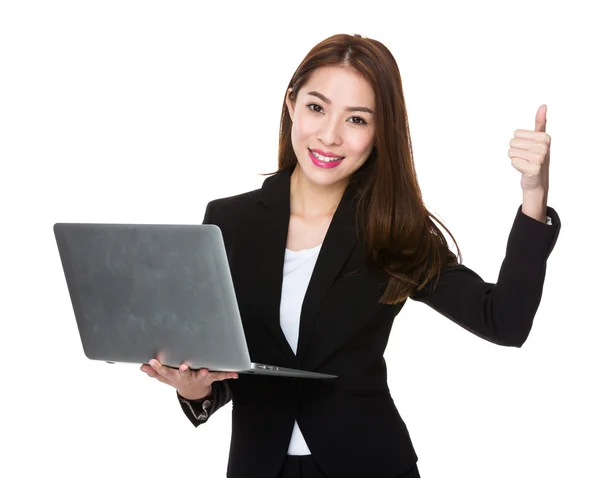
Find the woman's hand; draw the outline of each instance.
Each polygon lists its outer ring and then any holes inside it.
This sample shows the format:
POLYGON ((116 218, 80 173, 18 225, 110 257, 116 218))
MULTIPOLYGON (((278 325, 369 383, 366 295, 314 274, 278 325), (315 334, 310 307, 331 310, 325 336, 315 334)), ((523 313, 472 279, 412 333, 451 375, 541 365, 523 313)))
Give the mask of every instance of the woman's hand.
POLYGON ((508 152, 513 167, 522 173, 521 184, 523 195, 522 212, 527 215, 545 224, 546 222, 549 181, 550 153, 551 137, 546 131, 547 117, 547 106, 543 105, 538 108, 535 119, 535 127, 534 131, 520 129, 515 131, 514 137, 510 142, 511 147, 508 152))
POLYGON ((158 380, 175 388, 182 397, 192 400, 203 398, 210 394, 213 382, 233 378, 237 379, 239 375, 235 372, 210 372, 205 367, 198 370, 190 370, 188 364, 182 363, 177 370, 171 367, 164 366, 154 358, 149 364, 143 364, 140 369, 149 376, 158 380))
POLYGON ((521 186, 524 192, 533 192, 535 191, 547 196, 549 188, 549 175, 550 157, 551 137, 546 132, 547 116, 546 118, 547 106, 543 105, 538 108, 535 119, 535 126, 534 131, 519 129, 514 132, 514 137, 510 142, 510 148, 507 155, 511 158, 513 167, 522 173, 521 186))

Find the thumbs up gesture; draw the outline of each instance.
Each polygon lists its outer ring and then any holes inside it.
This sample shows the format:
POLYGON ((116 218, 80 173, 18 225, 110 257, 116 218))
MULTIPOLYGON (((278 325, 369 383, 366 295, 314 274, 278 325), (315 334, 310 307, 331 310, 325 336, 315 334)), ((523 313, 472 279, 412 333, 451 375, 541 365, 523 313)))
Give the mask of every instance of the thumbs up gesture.
POLYGON ((538 192, 546 196, 549 188, 549 170, 551 137, 546 132, 546 120, 547 106, 543 105, 538 108, 535 119, 535 128, 533 131, 529 130, 517 129, 514 133, 514 137, 510 142, 510 148, 508 152, 513 167, 522 173, 521 186, 524 192, 538 192))

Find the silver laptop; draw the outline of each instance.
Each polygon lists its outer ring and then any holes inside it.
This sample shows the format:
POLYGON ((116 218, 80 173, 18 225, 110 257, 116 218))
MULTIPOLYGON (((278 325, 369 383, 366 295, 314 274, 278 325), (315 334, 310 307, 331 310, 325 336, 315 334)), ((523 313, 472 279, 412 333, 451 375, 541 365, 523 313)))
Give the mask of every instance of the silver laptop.
POLYGON ((169 367, 178 367, 184 361, 193 369, 204 367, 212 371, 231 371, 242 373, 312 378, 334 378, 338 376, 251 362, 236 297, 221 230, 217 225, 170 225, 55 223, 54 233, 84 352, 89 359, 110 362, 148 363, 153 357, 169 367))

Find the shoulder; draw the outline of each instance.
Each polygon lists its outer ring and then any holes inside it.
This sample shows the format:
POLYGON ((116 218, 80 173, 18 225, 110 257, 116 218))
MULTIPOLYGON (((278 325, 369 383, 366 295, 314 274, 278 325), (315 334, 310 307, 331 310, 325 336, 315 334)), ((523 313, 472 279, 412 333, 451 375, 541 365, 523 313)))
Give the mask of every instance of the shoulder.
POLYGON ((256 210, 260 205, 259 201, 260 189, 258 189, 231 196, 214 199, 207 203, 203 224, 213 224, 218 226, 221 230, 223 234, 227 245, 242 231, 247 231, 250 224, 256 216, 256 210))
POLYGON ((283 194, 289 194, 289 178, 286 171, 284 172, 267 177, 260 188, 255 189, 238 194, 230 196, 214 199, 208 202, 205 215, 204 223, 216 224, 222 228, 236 229, 241 225, 246 225, 255 222, 267 206, 269 202, 274 203, 279 203, 283 194))
POLYGON ((210 211, 212 217, 216 219, 226 219, 229 217, 242 215, 257 204, 259 199, 260 189, 254 190, 231 196, 214 199, 208 202, 207 207, 207 213, 210 211))

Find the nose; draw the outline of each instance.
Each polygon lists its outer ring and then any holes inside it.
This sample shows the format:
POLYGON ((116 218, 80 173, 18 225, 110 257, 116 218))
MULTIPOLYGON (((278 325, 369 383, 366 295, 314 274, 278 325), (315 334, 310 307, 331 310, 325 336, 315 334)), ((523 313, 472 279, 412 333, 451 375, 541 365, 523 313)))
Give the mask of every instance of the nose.
POLYGON ((331 118, 331 119, 323 121, 322 126, 319 133, 318 138, 320 140, 326 145, 339 144, 341 143, 342 139, 340 131, 341 127, 338 123, 339 123, 335 118, 331 118))

